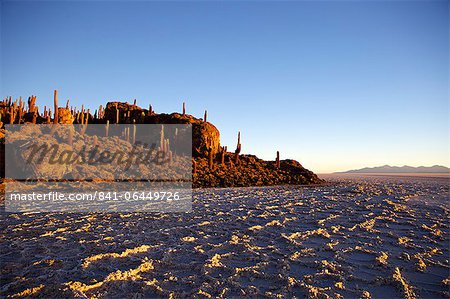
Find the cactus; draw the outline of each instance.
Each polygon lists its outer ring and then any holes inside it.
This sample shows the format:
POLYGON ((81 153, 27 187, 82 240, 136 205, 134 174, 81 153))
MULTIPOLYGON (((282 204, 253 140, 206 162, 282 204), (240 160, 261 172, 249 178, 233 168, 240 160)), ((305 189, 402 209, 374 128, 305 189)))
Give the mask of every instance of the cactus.
POLYGON ((88 127, 88 121, 89 109, 88 109, 86 114, 85 115, 82 111, 82 124, 81 135, 83 135, 84 136, 86 131, 88 127))
POLYGON ((31 103, 32 96, 31 96, 29 97, 28 98, 28 102, 27 100, 28 106, 28 111, 26 112, 32 112, 30 111, 31 103))
POLYGON ((21 105, 19 105, 18 116, 18 124, 20 124, 22 119, 23 111, 21 105))
POLYGON ((235 151, 235 164, 238 164, 239 162, 239 155, 241 151, 240 134, 240 130, 238 133, 238 138, 237 147, 235 151))
POLYGON ((164 125, 161 125, 160 138, 160 150, 163 151, 164 149, 164 125))
POLYGON ((280 155, 279 151, 277 151, 276 162, 276 168, 279 169, 280 169, 280 155))
POLYGON ((136 140, 136 127, 135 122, 133 119, 133 124, 132 139, 132 144, 135 144, 136 140))
POLYGON ((48 111, 46 123, 49 124, 51 123, 51 109, 48 110, 48 111))
POLYGON ((14 112, 14 107, 12 106, 10 106, 9 119, 9 124, 13 124, 14 122, 15 117, 14 112))
POLYGON ((182 107, 182 115, 185 116, 186 112, 186 107, 185 102, 183 102, 182 107))
POLYGON ((170 150, 170 143, 168 137, 166 140, 165 138, 164 147, 164 153, 167 154, 168 154, 168 153, 170 150))
POLYGON ((115 107, 116 107, 116 124, 120 123, 119 122, 119 111, 117 103, 115 107))
POLYGON ((224 146, 222 147, 221 156, 221 165, 224 165, 225 163, 225 158, 226 150, 227 150, 226 146, 224 146))
POLYGON ((214 169, 214 156, 212 150, 210 150, 209 153, 209 169, 212 170, 214 169))
POLYGON ((124 130, 124 137, 125 141, 129 142, 129 127, 126 127, 124 130))
POLYGON ((36 98, 36 97, 32 95, 33 96, 29 97, 28 102, 28 112, 32 113, 33 111, 34 113, 34 109, 36 98))
POLYGON ((204 122, 207 122, 207 110, 205 110, 204 115, 204 122))
POLYGON ((58 124, 58 91, 56 90, 54 90, 54 122, 52 123, 57 124, 58 124))
POLYGON ((105 136, 108 137, 109 133, 109 120, 107 120, 105 128, 105 136))
MULTIPOLYGON (((37 107, 35 107, 35 111, 33 113, 32 123, 35 124, 36 124, 37 118, 37 107)), ((20 123, 20 120, 19 121, 20 123)))

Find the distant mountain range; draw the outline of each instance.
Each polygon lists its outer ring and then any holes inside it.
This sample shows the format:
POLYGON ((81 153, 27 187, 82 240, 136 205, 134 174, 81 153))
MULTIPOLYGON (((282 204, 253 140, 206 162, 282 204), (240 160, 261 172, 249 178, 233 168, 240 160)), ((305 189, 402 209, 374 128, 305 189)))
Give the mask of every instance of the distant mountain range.
POLYGON ((444 166, 436 165, 429 167, 422 166, 418 167, 404 166, 400 167, 396 166, 383 165, 385 166, 373 167, 366 167, 361 169, 345 171, 339 173, 450 173, 450 168, 444 166))

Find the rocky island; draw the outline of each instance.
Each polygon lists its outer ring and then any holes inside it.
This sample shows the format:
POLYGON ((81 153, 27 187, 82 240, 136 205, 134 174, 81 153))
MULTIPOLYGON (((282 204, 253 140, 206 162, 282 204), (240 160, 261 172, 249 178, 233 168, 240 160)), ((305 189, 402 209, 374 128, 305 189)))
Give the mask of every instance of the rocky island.
POLYGON ((220 132, 213 124, 207 121, 207 110, 202 118, 197 118, 186 113, 186 107, 184 102, 181 113, 156 113, 151 105, 146 109, 139 107, 135 100, 133 104, 125 102, 108 102, 105 107, 101 106, 93 113, 88 109, 71 107, 68 100, 64 108, 58 105, 58 95, 55 89, 53 111, 45 106, 41 112, 36 103, 36 97, 31 95, 26 103, 20 98, 13 101, 11 97, 4 99, 0 104, 0 112, 2 132, 1 136, 2 150, 1 157, 2 171, 4 171, 4 124, 106 124, 192 124, 192 167, 193 171, 192 180, 194 188, 203 187, 224 187, 263 186, 293 184, 315 184, 323 182, 314 173, 306 169, 297 161, 288 159, 281 160, 278 152, 275 161, 265 161, 253 155, 247 155, 241 154, 241 141, 239 132, 235 151, 229 151, 227 146, 222 146, 220 142, 220 132))

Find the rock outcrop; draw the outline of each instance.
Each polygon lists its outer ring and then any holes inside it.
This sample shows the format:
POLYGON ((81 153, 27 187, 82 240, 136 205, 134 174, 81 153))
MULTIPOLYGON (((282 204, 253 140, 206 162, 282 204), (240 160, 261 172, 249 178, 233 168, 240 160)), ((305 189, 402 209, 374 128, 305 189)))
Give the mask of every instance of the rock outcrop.
POLYGON ((230 153, 226 153, 224 163, 215 161, 214 167, 210 167, 208 159, 203 158, 195 159, 196 167, 193 177, 193 185, 196 187, 232 187, 261 186, 282 185, 291 184, 296 185, 317 184, 323 182, 314 173, 306 169, 298 162, 294 160, 284 160, 280 161, 280 168, 277 169, 275 161, 265 161, 253 155, 241 155, 237 166, 234 162, 234 154, 230 153))
MULTIPOLYGON (((194 187, 216 187, 255 186, 289 184, 314 184, 323 182, 314 173, 304 168, 299 162, 292 160, 265 161, 252 155, 240 155, 240 149, 235 152, 230 152, 220 144, 220 132, 214 125, 201 119, 185 113, 159 114, 155 113, 151 107, 145 109, 133 104, 122 102, 108 102, 105 108, 100 107, 93 115, 86 110, 77 111, 67 108, 58 108, 58 123, 65 124, 104 124, 108 123, 132 124, 192 124, 192 154, 193 174, 192 178, 194 187)), ((33 106, 26 109, 23 102, 13 102, 10 98, 0 102, 0 118, 8 123, 52 123, 49 114, 41 115, 34 106, 36 97, 32 97, 28 104, 33 106), (35 112, 30 112, 32 108, 35 112)), ((2 156, 4 151, 4 140, 2 136, 2 156)), ((55 107, 57 107, 57 99, 55 94, 55 107)))
POLYGON ((106 104, 105 115, 105 119, 110 121, 110 123, 114 123, 117 118, 117 108, 119 112, 119 123, 130 123, 134 119, 136 123, 155 124, 192 124, 192 139, 193 145, 192 152, 193 156, 198 158, 201 157, 207 158, 211 151, 214 156, 219 152, 220 146, 220 134, 218 129, 212 124, 196 118, 192 115, 176 113, 168 114, 157 114, 151 111, 127 103, 115 102, 110 102, 106 104))

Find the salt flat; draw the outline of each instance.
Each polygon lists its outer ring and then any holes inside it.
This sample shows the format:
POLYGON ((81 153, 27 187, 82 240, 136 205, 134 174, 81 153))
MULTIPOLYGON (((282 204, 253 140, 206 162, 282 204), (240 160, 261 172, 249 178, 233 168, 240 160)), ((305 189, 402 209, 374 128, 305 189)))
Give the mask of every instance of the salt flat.
POLYGON ((2 277, 0 296, 13 298, 38 297, 119 298, 176 297, 230 297, 393 298, 449 298, 449 178, 365 176, 348 176, 326 176, 331 183, 323 186, 309 187, 294 186, 194 190, 193 213, 173 214, 126 213, 104 214, 45 213, 37 214, 3 214, 0 253, 2 277))

